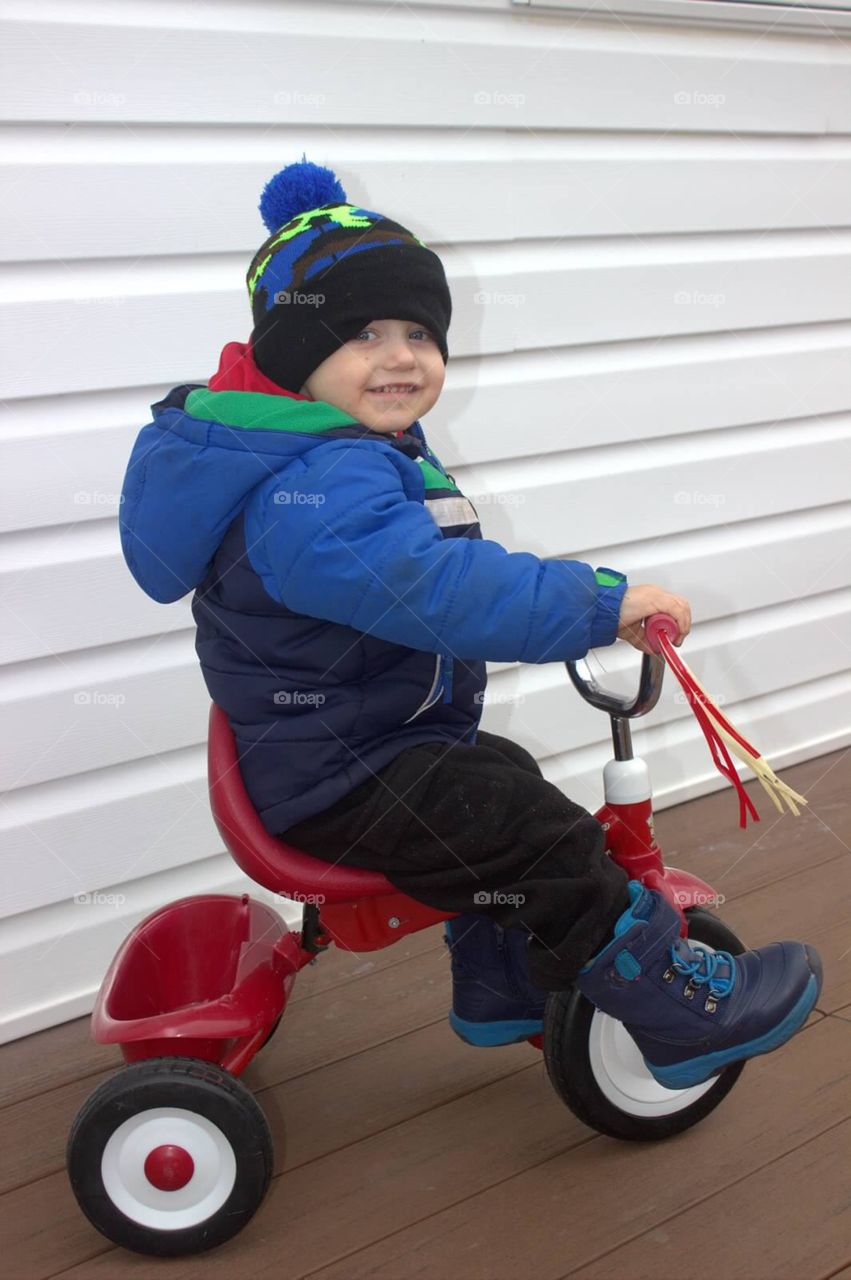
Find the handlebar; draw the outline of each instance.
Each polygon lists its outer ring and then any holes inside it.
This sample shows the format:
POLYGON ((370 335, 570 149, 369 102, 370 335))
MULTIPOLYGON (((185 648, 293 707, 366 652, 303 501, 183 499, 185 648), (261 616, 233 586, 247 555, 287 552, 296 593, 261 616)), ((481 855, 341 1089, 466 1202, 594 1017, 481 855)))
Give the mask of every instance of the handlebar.
POLYGON ((567 672, 573 684, 584 700, 594 707, 622 718, 634 718, 645 714, 654 708, 660 695, 664 676, 665 662, 659 654, 659 633, 664 630, 673 642, 679 637, 679 627, 672 616, 664 613, 658 613, 646 618, 644 625, 645 635, 649 644, 655 651, 653 655, 643 654, 637 694, 633 697, 615 693, 602 687, 593 676, 585 659, 566 662, 567 672))
POLYGON ((672 643, 676 643, 679 636, 679 627, 676 621, 671 615, 661 612, 649 616, 644 622, 645 636, 655 654, 660 652, 660 646, 659 637, 661 632, 668 634, 672 643))

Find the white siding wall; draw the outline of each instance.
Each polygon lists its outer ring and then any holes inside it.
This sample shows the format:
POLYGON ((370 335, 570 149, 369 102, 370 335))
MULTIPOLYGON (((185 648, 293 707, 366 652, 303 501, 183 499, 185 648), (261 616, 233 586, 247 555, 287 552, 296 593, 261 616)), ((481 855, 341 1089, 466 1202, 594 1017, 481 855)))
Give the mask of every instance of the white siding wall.
MULTIPOLYGON (((826 32, 662 26, 519 9, 497 0, 447 4, 358 4, 156 0, 60 2, 0 6, 7 67, 2 110, 3 372, 0 474, 3 478, 4 723, 2 952, 9 996, 1 1036, 13 1037, 86 1011, 109 958, 133 922, 163 900, 242 882, 219 843, 206 803, 206 693, 195 658, 189 601, 159 607, 138 590, 120 556, 115 507, 129 449, 153 402, 175 383, 207 379, 223 343, 250 331, 243 272, 264 234, 255 205, 264 181, 301 152, 338 170, 351 199, 403 220, 444 256, 455 302, 447 392, 425 423, 435 450, 478 504, 485 534, 508 546, 623 568, 634 582, 655 581, 690 598, 696 624, 684 656, 775 766, 821 754, 849 741, 849 530, 851 110, 848 43, 826 32), (121 894, 118 904, 75 904, 74 894, 121 894)), ((601 766, 610 754, 608 718, 578 701, 561 666, 493 667, 485 727, 519 739, 541 759, 546 776, 593 810, 601 801, 601 766)), ((723 785, 673 679, 635 744, 650 761, 660 807, 723 785)), ((595 655, 616 685, 632 685, 640 657, 623 644, 595 655)))

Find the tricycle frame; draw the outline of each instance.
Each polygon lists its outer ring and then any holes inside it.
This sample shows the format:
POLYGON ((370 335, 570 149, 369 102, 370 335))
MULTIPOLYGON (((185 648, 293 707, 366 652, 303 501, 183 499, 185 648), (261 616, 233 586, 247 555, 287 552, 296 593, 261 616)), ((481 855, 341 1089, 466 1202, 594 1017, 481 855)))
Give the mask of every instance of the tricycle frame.
MULTIPOLYGON (((99 1043, 118 1043, 127 1062, 178 1054, 212 1062, 236 1076, 245 1069, 282 1016, 298 972, 331 945, 356 952, 380 949, 456 914, 432 909, 402 894, 377 873, 334 866, 295 850, 265 831, 245 792, 239 771, 234 738, 223 710, 211 706, 208 754, 210 798, 215 821, 226 845, 243 871, 280 898, 304 903, 302 930, 290 930, 276 911, 246 895, 198 895, 161 907, 134 928, 114 958, 101 987, 92 1016, 92 1035, 99 1043), (187 931, 208 945, 212 933, 220 950, 205 973, 185 977, 187 931), (160 1007, 145 1009, 132 994, 155 969, 160 1007), (220 948, 231 948, 223 960, 220 948)), ((655 836, 649 770, 633 753, 629 721, 655 707, 663 684, 664 662, 659 656, 644 654, 637 696, 631 699, 602 688, 592 676, 585 660, 565 663, 570 678, 583 699, 610 715, 615 758, 604 767, 604 803, 594 815, 605 831, 605 850, 627 874, 664 894, 681 914, 683 937, 687 930, 684 912, 692 906, 712 904, 718 897, 709 884, 691 874, 665 865, 655 836)), ((195 969, 204 967, 203 958, 192 953, 195 969)))

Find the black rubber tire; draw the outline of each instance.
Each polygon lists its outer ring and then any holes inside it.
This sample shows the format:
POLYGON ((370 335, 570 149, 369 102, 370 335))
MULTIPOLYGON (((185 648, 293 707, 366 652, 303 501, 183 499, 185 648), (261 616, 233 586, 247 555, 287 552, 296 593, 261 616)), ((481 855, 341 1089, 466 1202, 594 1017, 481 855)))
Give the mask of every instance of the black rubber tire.
POLYGON ((96 1228, 113 1243, 139 1253, 158 1256, 186 1256, 218 1246, 234 1236, 248 1223, 265 1196, 273 1169, 273 1148, 268 1122, 252 1094, 239 1080, 209 1062, 190 1058, 164 1057, 132 1064, 104 1083, 88 1098, 76 1117, 69 1135, 66 1155, 69 1180, 80 1207, 96 1228), (227 1200, 204 1221, 184 1229, 161 1229, 137 1222, 118 1208, 110 1197, 102 1177, 102 1156, 107 1143, 117 1128, 134 1115, 159 1107, 177 1107, 196 1112, 220 1129, 236 1158, 236 1179, 227 1200))
MULTIPOLYGON (((700 1097, 679 1111, 656 1117, 636 1116, 620 1108, 603 1093, 593 1073, 589 1052, 589 1035, 595 1007, 575 988, 571 991, 551 993, 546 1005, 544 1021, 544 1059, 550 1080, 557 1094, 580 1121, 604 1135, 631 1141, 657 1141, 676 1135, 694 1126, 716 1108, 736 1083, 745 1065, 743 1061, 729 1066, 718 1075, 715 1084, 700 1097)), ((686 910, 690 937, 716 949, 740 955, 747 948, 713 912, 698 908, 686 910)))

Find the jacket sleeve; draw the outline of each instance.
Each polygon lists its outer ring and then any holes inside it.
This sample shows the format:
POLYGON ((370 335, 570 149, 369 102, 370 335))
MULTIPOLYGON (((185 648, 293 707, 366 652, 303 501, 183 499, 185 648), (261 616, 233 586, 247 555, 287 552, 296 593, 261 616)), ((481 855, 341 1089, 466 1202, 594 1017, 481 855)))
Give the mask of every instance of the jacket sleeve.
POLYGON ((616 640, 621 601, 628 585, 623 574, 574 560, 542 559, 524 551, 511 553, 494 540, 444 537, 423 504, 407 496, 398 467, 382 450, 350 448, 315 457, 298 474, 294 470, 257 490, 246 514, 245 535, 249 558, 269 594, 292 611, 339 623, 407 647, 494 661, 547 662, 581 658, 592 648, 609 645, 616 640))

